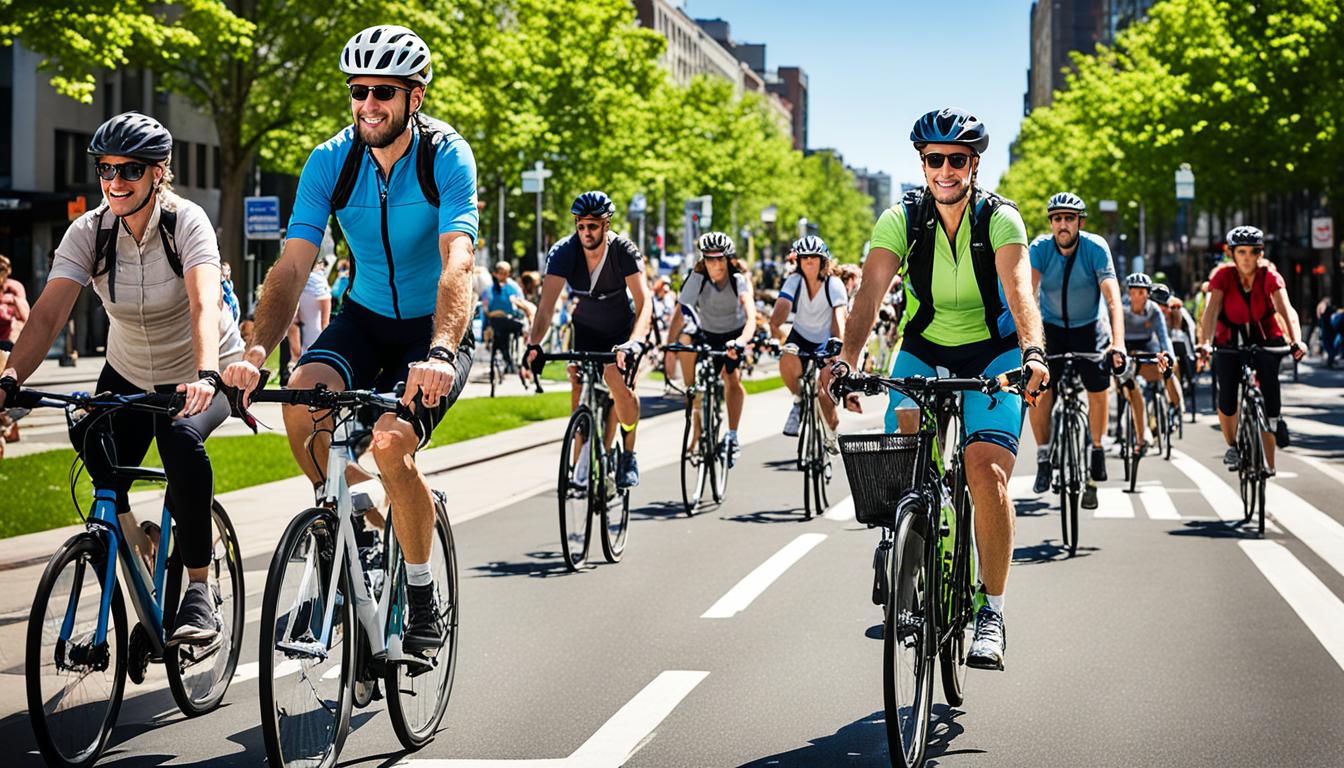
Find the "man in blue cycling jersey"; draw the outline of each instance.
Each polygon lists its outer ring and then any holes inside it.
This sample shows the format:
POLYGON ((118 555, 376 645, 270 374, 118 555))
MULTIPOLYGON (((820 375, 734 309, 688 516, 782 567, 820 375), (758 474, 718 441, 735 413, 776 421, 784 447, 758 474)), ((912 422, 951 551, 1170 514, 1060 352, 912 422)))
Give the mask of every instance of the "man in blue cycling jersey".
MULTIPOLYGON (((436 606, 429 560, 434 524, 433 498, 425 479, 414 464, 414 455, 458 396, 469 372, 473 344, 471 336, 473 245, 478 226, 475 161, 469 145, 453 128, 418 114, 432 76, 429 47, 408 28, 383 24, 364 30, 347 42, 339 62, 350 92, 352 124, 313 150, 302 172, 283 254, 268 276, 245 359, 223 372, 227 384, 251 391, 259 381, 258 370, 287 329, 330 216, 335 214, 351 249, 351 286, 344 307, 301 359, 289 382, 293 388, 368 389, 387 391, 405 381, 404 405, 414 408, 415 424, 389 412, 375 423, 371 448, 392 506, 397 535, 405 557, 410 610, 402 645, 409 657, 433 657, 443 644, 446 633, 436 606)), ((292 453, 311 482, 321 482, 330 440, 330 417, 317 418, 303 406, 286 406, 284 416, 292 453)), ((351 483, 372 479, 355 464, 345 474, 351 483)))
MULTIPOLYGON (((511 339, 524 332, 536 308, 524 297, 522 289, 511 277, 511 266, 506 260, 496 263, 491 274, 491 282, 481 295, 480 300, 484 321, 490 333, 490 347, 492 356, 495 349, 502 350, 507 373, 512 373, 515 362, 509 355, 511 339)), ((524 366, 523 377, 527 377, 530 373, 524 366)))
MULTIPOLYGON (((1060 192, 1049 199, 1046 209, 1053 234, 1040 236, 1029 247, 1034 293, 1038 294, 1042 315, 1047 356, 1071 352, 1092 354, 1110 348, 1110 360, 1097 363, 1076 359, 1073 366, 1087 391, 1089 424, 1091 434, 1090 479, 1083 493, 1082 506, 1087 509, 1097 508, 1096 483, 1106 481, 1105 455, 1101 443, 1108 421, 1109 367, 1118 369, 1124 366, 1124 332, 1123 307, 1113 262, 1107 243, 1102 237, 1081 230, 1088 214, 1083 200, 1070 192, 1060 192), (1101 300, 1104 296, 1107 309, 1106 319, 1101 318, 1101 300)), ((1031 414, 1032 427, 1038 446, 1038 467, 1034 492, 1043 494, 1049 487, 1051 468, 1050 456, 1052 392, 1063 371, 1063 361, 1050 361, 1052 390, 1046 390, 1031 414)))

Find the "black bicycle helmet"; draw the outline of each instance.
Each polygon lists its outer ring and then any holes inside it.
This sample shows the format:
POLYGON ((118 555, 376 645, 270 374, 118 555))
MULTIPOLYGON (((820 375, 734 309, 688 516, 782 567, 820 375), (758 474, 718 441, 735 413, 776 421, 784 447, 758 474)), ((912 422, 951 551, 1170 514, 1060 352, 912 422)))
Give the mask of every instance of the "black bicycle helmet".
POLYGON ((1080 216, 1087 216, 1087 211, 1085 203, 1079 196, 1069 192, 1060 192, 1051 197, 1047 204, 1047 214, 1052 213, 1058 210, 1071 211, 1075 212, 1080 216))
POLYGON ((725 256, 731 258, 736 255, 733 241, 724 232, 712 231, 704 234, 700 237, 697 245, 699 250, 702 254, 708 252, 716 252, 721 253, 725 256))
POLYGON ((1172 293, 1170 287, 1164 283, 1160 283, 1153 286, 1150 292, 1150 298, 1161 305, 1165 305, 1171 297, 1172 293))
POLYGON ((156 120, 140 113, 131 111, 116 116, 103 123, 95 132, 88 146, 87 155, 96 156, 112 155, 130 157, 152 163, 162 162, 169 158, 173 145, 173 139, 169 131, 156 120))
POLYGON ((1127 288, 1142 288, 1150 290, 1153 288, 1153 282, 1147 274, 1138 272, 1127 275, 1126 282, 1127 288))
POLYGON ((603 192, 595 190, 583 193, 576 198, 571 207, 571 213, 576 217, 610 217, 615 211, 615 205, 609 196, 603 192))
POLYGON ((1227 245, 1230 247, 1243 246, 1264 246, 1264 232, 1255 226, 1238 226, 1228 232, 1226 238, 1227 245))
POLYGON ((792 250, 796 255, 800 257, 804 255, 818 255, 825 259, 830 259, 831 255, 828 247, 824 241, 819 237, 815 235, 807 235, 796 240, 792 245, 792 250))
POLYGON ((929 144, 957 144, 969 147, 977 155, 983 154, 989 146, 989 134, 984 124, 968 112, 955 108, 946 108, 939 110, 928 112, 916 121, 910 135, 910 139, 918 150, 929 144))

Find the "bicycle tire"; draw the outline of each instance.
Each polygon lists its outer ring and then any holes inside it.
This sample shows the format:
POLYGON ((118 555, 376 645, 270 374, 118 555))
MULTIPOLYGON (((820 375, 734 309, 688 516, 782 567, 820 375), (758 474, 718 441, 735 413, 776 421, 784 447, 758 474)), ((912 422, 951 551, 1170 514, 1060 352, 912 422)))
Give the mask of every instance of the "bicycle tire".
POLYGON ((571 415, 562 444, 557 490, 558 496, 561 552, 566 568, 571 571, 579 571, 585 566, 590 542, 592 518, 592 490, 599 481, 600 466, 596 467, 593 444, 599 437, 593 412, 584 404, 571 415), (587 461, 590 467, 587 482, 581 487, 572 482, 575 461, 587 461))
POLYGON ((971 549, 971 522, 973 518, 973 504, 961 471, 955 468, 950 475, 952 486, 952 504, 953 524, 951 528, 952 542, 951 553, 940 552, 940 561, 944 561, 938 594, 944 597, 945 603, 938 613, 951 631, 947 640, 938 650, 942 687, 947 703, 954 707, 962 706, 965 699, 965 681, 968 668, 965 663, 968 646, 967 633, 973 618, 973 585, 971 549), (960 621, 961 632, 954 630, 960 621), (951 562, 944 562, 950 553, 951 562))
POLYGON ((695 401, 688 394, 682 444, 681 467, 681 486, 684 513, 689 517, 694 516, 698 510, 703 494, 707 477, 707 470, 708 459, 703 451, 704 441, 698 437, 692 442, 694 431, 695 401))
POLYGON ((1069 539, 1069 522, 1066 503, 1067 475, 1067 445, 1065 439, 1068 429, 1067 408, 1064 404, 1062 398, 1057 398, 1055 407, 1052 411, 1051 460, 1056 465, 1055 479, 1060 495, 1061 542, 1066 546, 1069 539))
POLYGON ((903 514, 899 510, 892 554, 892 584, 885 613, 883 675, 884 706, 887 741, 893 765, 914 768, 923 764, 933 692, 932 658, 936 628, 930 604, 934 583, 930 564, 927 517, 924 510, 907 507, 903 514))
MULTIPOLYGON (((387 664, 384 679, 388 712, 394 730, 402 746, 411 751, 418 750, 433 740, 445 713, 454 682, 459 635, 458 630, 460 597, 454 539, 446 510, 446 498, 435 492, 435 526, 430 559, 439 605, 439 610, 445 631, 445 643, 435 660, 433 670, 411 677, 405 664, 387 664)), ((404 573, 392 579, 394 584, 404 584, 404 573)), ((397 625, 405 627, 407 615, 397 625)))
POLYGON ((729 472, 729 457, 724 441, 726 437, 726 422, 723 405, 724 399, 720 383, 716 383, 712 391, 713 395, 706 410, 713 426, 705 432, 709 440, 708 449, 712 458, 710 465, 710 488, 715 504, 722 503, 726 495, 729 472))
POLYGON ((70 711, 90 723, 87 738, 70 739, 68 720, 45 711, 47 703, 65 704, 69 698, 46 689, 42 669, 54 666, 59 631, 66 614, 66 606, 58 608, 51 649, 44 647, 47 610, 54 593, 62 586, 62 576, 68 564, 76 566, 71 578, 79 580, 74 596, 57 594, 57 606, 81 595, 76 604, 85 610, 76 616, 85 618, 75 629, 86 628, 90 640, 96 624, 108 551, 104 539, 93 533, 84 532, 71 537, 50 558, 38 584, 27 626, 25 656, 25 684, 29 717, 40 752, 47 764, 64 768, 85 768, 94 764, 105 749, 121 707, 127 673, 127 634, 125 607, 120 589, 112 592, 108 615, 107 639, 114 644, 108 651, 107 661, 111 669, 97 670, 107 691, 105 708, 100 713, 77 704, 70 711), (97 587, 92 594, 86 592, 91 583, 97 587), (43 664, 48 657, 53 664, 43 664))
POLYGON ((1138 449, 1137 432, 1138 424, 1134 416, 1133 408, 1127 408, 1125 414, 1126 429, 1130 442, 1130 456, 1127 466, 1126 479, 1129 484, 1129 493, 1135 492, 1137 481, 1137 470, 1141 457, 1138 449))
POLYGON ((1066 433, 1065 474, 1062 497, 1061 518, 1067 520, 1064 542, 1070 557, 1076 556, 1079 538, 1079 511, 1084 481, 1083 456, 1083 443, 1086 432, 1086 423, 1076 411, 1070 411, 1066 433))
POLYGON ((1154 398, 1154 402, 1159 430, 1162 436, 1162 453, 1164 460, 1170 461, 1172 449, 1172 443, 1174 431, 1171 419, 1170 404, 1163 392, 1154 398))
MULTIPOLYGON (((620 562, 627 543, 629 527, 629 489, 616 489, 614 495, 609 496, 604 488, 602 497, 604 501, 601 513, 601 543, 605 559, 610 563, 620 562)), ((619 467, 624 448, 622 440, 616 439, 613 449, 612 458, 614 466, 619 467)), ((613 482, 604 471, 602 483, 613 482)))
POLYGON ((308 768, 330 768, 335 764, 348 734, 354 688, 353 639, 350 592, 346 566, 333 573, 335 548, 341 545, 337 519, 329 509, 313 507, 302 512, 289 523, 272 557, 263 596, 258 645, 260 723, 268 762, 275 768, 293 763, 308 768), (307 659, 313 663, 305 670, 305 661, 276 648, 277 643, 316 635, 325 616, 325 601, 331 578, 338 578, 337 605, 333 608, 330 653, 325 659, 307 659), (300 561, 306 563, 296 586, 312 596, 305 599, 301 594, 289 594, 284 616, 277 616, 286 592, 288 564, 300 561), (302 692, 306 688, 320 698, 310 711, 277 700, 277 694, 302 692), (275 684, 296 674, 300 674, 307 685, 275 684), (303 621, 304 633, 297 636, 290 626, 291 616, 296 627, 303 621), (327 722, 318 722, 322 711, 331 716, 327 722), (286 720, 294 721, 292 728, 287 728, 286 720))
MULTIPOLYGON (((242 559, 237 535, 222 505, 216 499, 212 504, 212 526, 218 537, 212 536, 212 576, 219 581, 221 565, 228 570, 229 594, 224 596, 222 583, 212 584, 212 597, 229 608, 220 610, 223 627, 221 631, 221 645, 214 651, 213 659, 225 661, 222 667, 214 667, 219 674, 209 676, 210 687, 205 689, 204 695, 195 695, 191 689, 196 682, 191 675, 184 676, 183 661, 192 659, 194 649, 184 645, 165 655, 165 668, 173 698, 184 715, 193 717, 208 713, 218 707, 232 680, 241 650, 245 619, 245 590, 242 559)), ((179 581, 186 573, 179 561, 175 563, 179 581)), ((176 588, 165 591, 176 599, 176 588)))
POLYGON ((1116 438, 1120 449, 1120 456, 1123 472, 1123 481, 1128 482, 1130 478, 1130 457, 1133 450, 1131 433, 1127 428, 1128 423, 1127 414, 1129 408, 1128 399, 1122 396, 1118 407, 1117 414, 1116 438))

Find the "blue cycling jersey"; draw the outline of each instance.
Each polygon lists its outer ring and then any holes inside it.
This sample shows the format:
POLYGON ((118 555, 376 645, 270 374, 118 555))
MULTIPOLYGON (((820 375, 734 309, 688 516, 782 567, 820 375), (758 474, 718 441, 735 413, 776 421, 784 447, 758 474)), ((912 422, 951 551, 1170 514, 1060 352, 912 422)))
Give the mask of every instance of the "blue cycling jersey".
POLYGON ((512 297, 523 298, 523 294, 518 284, 511 279, 507 279, 502 285, 492 279, 490 287, 486 288, 482 296, 482 301, 487 312, 503 312, 511 316, 519 316, 523 314, 512 302, 512 297))
POLYGON ((1031 267, 1040 274, 1039 299, 1043 322, 1057 327, 1074 328, 1094 325, 1099 318, 1101 303, 1100 284, 1107 278, 1116 279, 1116 274, 1108 245, 1103 238, 1092 233, 1080 231, 1066 290, 1064 284, 1064 276, 1067 260, 1058 248, 1052 235, 1039 236, 1029 247, 1031 267), (1068 317, 1064 317, 1066 301, 1068 317))
MULTIPOLYGON (((349 299, 377 314, 398 319, 431 316, 434 312, 442 263, 437 236, 460 231, 475 240, 478 227, 475 160, 467 141, 453 131, 438 143, 434 165, 434 180, 441 199, 437 211, 424 196, 416 173, 415 158, 421 131, 413 124, 413 139, 405 154, 394 163, 390 176, 385 180, 370 151, 366 150, 348 204, 335 214, 350 248, 355 271, 349 299)), ((302 171, 287 234, 320 245, 331 212, 333 188, 353 142, 353 126, 349 126, 313 150, 302 171)))

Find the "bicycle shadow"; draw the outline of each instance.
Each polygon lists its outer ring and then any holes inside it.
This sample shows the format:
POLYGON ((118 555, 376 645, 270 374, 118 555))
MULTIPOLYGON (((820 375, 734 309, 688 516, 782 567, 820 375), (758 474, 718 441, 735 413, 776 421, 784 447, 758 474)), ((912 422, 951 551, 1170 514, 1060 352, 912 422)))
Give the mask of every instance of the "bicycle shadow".
MULTIPOLYGON (((686 517, 684 503, 672 501, 657 501, 630 510, 630 520, 653 520, 666 521, 686 517)), ((696 516, 702 514, 707 510, 715 508, 719 505, 703 505, 697 509, 696 516)))
POLYGON ((1067 547, 1050 538, 1037 545, 1020 547, 1014 549, 1012 565, 1025 565, 1067 561, 1071 559, 1079 559, 1087 557, 1101 549, 1097 547, 1079 546, 1075 555, 1070 558, 1067 547))
POLYGON ((770 510, 762 510, 730 516, 720 517, 721 520, 733 522, 763 524, 808 522, 800 507, 788 507, 770 510))
POLYGON ((763 462, 761 466, 777 471, 799 471, 797 457, 792 458, 771 460, 763 462))
POLYGON ((1181 528, 1169 530, 1168 535, 1180 537, 1199 537, 1217 539, 1260 539, 1254 520, 1245 524, 1248 528, 1242 529, 1243 523, 1239 520, 1196 520, 1184 522, 1181 528))
POLYGON ((1014 502, 1015 510, 1016 517, 1042 517, 1047 515, 1051 509, 1051 505, 1043 499, 1027 499, 1025 500, 1018 500, 1014 502))
POLYGON ((525 553, 529 560, 517 561, 493 561, 472 567, 468 570, 476 572, 473 576, 492 578, 518 576, 525 576, 535 578, 543 578, 567 574, 569 570, 564 563, 562 554, 557 551, 536 551, 525 553))
POLYGON ((832 734, 811 739, 806 746, 753 760, 739 765, 738 768, 812 768, 819 766, 887 767, 891 764, 886 742, 884 711, 880 709, 871 714, 844 726, 832 734))

